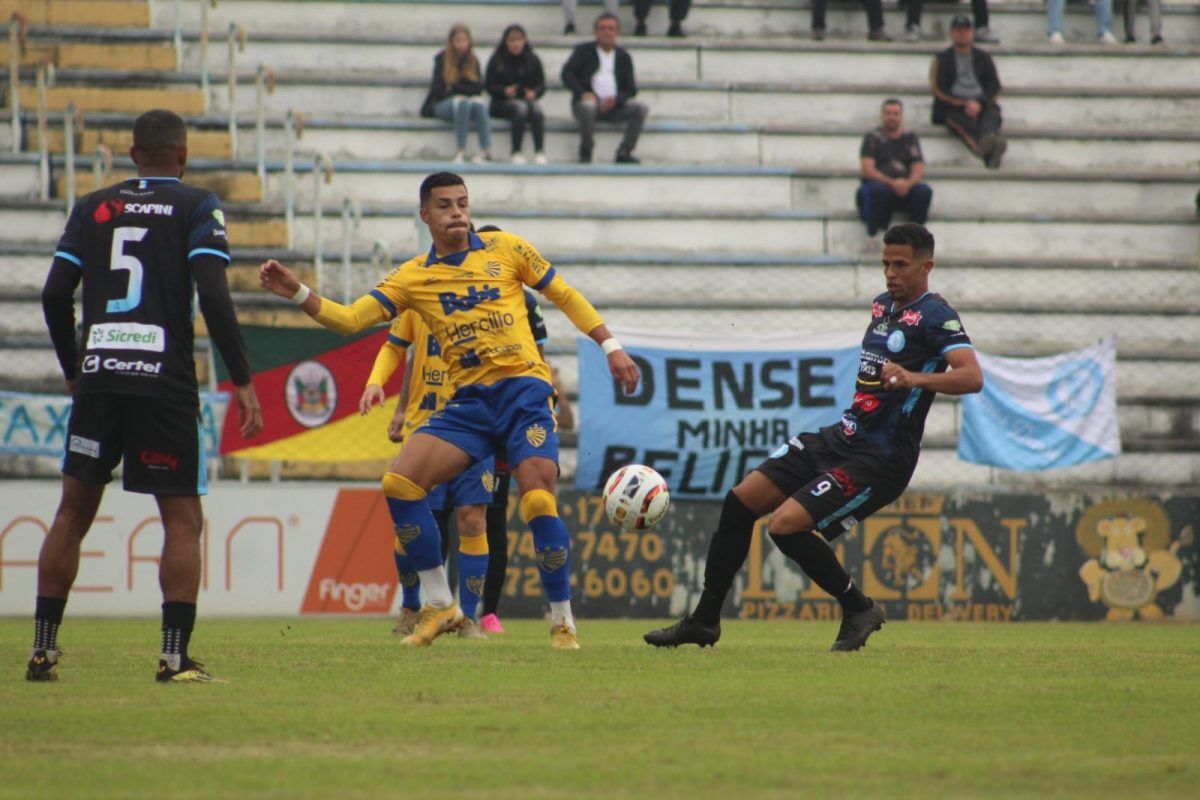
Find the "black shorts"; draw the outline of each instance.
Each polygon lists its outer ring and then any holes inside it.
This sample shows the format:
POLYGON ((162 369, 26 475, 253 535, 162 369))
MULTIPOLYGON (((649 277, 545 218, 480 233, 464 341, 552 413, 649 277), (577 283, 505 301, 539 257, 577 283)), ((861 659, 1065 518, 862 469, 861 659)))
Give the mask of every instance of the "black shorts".
POLYGON ((907 486, 911 471, 891 468, 876 459, 845 456, 831 449, 818 434, 804 433, 793 438, 756 468, 785 494, 793 498, 805 508, 816 523, 816 527, 827 540, 832 540, 900 496, 907 486))
POLYGON ((63 473, 88 484, 103 485, 111 482, 113 470, 124 457, 123 486, 128 491, 158 495, 196 496, 206 494, 205 452, 198 403, 182 403, 134 395, 110 394, 82 394, 75 397, 69 419, 63 473))

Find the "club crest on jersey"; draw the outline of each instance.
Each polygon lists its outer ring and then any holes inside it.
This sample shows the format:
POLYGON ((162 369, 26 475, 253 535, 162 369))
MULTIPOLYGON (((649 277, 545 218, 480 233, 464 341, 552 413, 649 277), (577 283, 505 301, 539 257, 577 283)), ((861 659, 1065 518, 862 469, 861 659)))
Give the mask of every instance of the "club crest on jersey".
POLYGON ((889 351, 895 353, 899 353, 905 348, 906 342, 906 338, 903 331, 897 330, 891 333, 888 337, 886 344, 889 351))
POLYGON ((412 543, 420 534, 420 526, 413 524, 395 526, 395 537, 401 546, 406 546, 412 543))
POLYGON ((872 306, 872 318, 880 318, 885 314, 885 309, 883 305, 877 301, 873 301, 872 306))
POLYGON ((481 304, 500 299, 500 289, 483 284, 482 289, 478 289, 473 285, 468 287, 467 295, 461 296, 454 292, 439 293, 438 298, 444 313, 449 315, 459 311, 467 312, 481 304))
POLYGON ((101 224, 105 224, 121 214, 124 210, 125 202, 119 199, 113 200, 106 200, 96 207, 93 213, 93 218, 96 223, 101 224))
POLYGON ((545 443, 547 436, 547 432, 544 427, 538 424, 534 424, 527 428, 525 432, 525 436, 528 442, 534 447, 540 447, 545 443))
POLYGON ((951 319, 943 323, 941 327, 946 330, 957 332, 962 330, 962 325, 960 321, 956 319, 951 319))
POLYGON ((496 476, 490 471, 485 471, 481 477, 481 482, 484 489, 490 493, 495 491, 496 483, 496 476))
POLYGON ((918 325, 922 317, 920 310, 908 309, 901 314, 899 321, 903 324, 913 326, 918 325))
POLYGON ((536 558, 538 565, 542 571, 549 573, 561 568, 567 562, 568 556, 566 548, 545 548, 536 552, 536 558))
POLYGON ((337 386, 333 373, 325 365, 315 361, 305 361, 296 365, 288 375, 285 384, 285 392, 288 411, 296 422, 307 428, 314 428, 327 422, 332 416, 337 404, 337 386))
POLYGON ((501 275, 502 265, 497 261, 488 261, 485 267, 485 272, 489 277, 496 278, 501 275))

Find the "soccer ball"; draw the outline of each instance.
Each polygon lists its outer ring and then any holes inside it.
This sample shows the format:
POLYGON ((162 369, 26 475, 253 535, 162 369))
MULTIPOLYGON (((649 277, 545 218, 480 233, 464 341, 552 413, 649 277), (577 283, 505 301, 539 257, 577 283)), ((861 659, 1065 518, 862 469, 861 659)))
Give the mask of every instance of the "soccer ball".
POLYGON ((603 491, 606 514, 611 522, 625 532, 648 530, 658 524, 666 514, 670 501, 667 483, 661 475, 650 467, 634 464, 620 468, 608 478, 603 491))

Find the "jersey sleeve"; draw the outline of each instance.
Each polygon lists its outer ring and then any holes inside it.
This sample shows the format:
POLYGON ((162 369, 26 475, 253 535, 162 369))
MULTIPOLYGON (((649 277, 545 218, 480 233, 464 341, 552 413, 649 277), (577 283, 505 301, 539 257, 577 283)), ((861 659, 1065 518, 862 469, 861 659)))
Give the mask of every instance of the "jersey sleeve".
POLYGON ((368 294, 377 301, 387 314, 387 319, 394 319, 409 308, 408 294, 401 278, 405 265, 401 265, 390 273, 382 280, 368 294))
POLYGON ((54 258, 60 258, 80 268, 83 268, 84 246, 83 236, 84 231, 85 207, 89 204, 81 202, 75 205, 68 219, 67 224, 55 250, 54 258))
POLYGON ((189 222, 188 239, 187 243, 189 260, 200 255, 213 255, 230 262, 229 247, 223 212, 220 208, 217 196, 210 192, 201 201, 193 212, 189 222))
POLYGON ((956 311, 946 305, 941 314, 932 319, 929 328, 931 344, 938 350, 939 354, 944 355, 952 350, 974 347, 956 311))
POLYGON ((409 310, 401 313, 392 323, 389 329, 387 337, 388 343, 399 347, 406 348, 414 342, 416 336, 414 322, 417 313, 409 310))
POLYGON ((412 322, 415 312, 406 311, 393 321, 388 331, 386 339, 377 354, 370 374, 366 384, 383 386, 399 366, 403 363, 407 350, 413 339, 413 327, 412 322))
POLYGON ((549 262, 528 242, 521 237, 509 234, 508 237, 512 263, 523 283, 538 291, 545 289, 555 277, 556 272, 549 262))
POLYGON ((525 303, 531 330, 535 343, 540 346, 545 344, 548 339, 548 331, 536 297, 532 292, 525 290, 525 303))

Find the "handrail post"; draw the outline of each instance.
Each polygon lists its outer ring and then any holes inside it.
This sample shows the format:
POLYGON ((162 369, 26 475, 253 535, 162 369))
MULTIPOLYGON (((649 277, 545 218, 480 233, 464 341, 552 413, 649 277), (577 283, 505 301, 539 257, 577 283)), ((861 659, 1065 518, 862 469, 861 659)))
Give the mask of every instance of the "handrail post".
POLYGON ((327 154, 321 153, 315 158, 313 166, 314 186, 314 204, 313 211, 314 233, 314 266, 315 280, 318 293, 325 293, 323 254, 323 229, 322 184, 331 183, 334 170, 334 166, 331 158, 327 154))
POLYGON ((215 7, 217 0, 200 0, 200 7, 201 12, 199 41, 200 49, 200 61, 201 83, 205 112, 208 112, 210 104, 210 78, 208 64, 209 30, 209 12, 211 7, 215 7))
POLYGON ((377 239, 372 243, 371 260, 372 267, 377 270, 377 275, 381 280, 391 269, 391 254, 390 245, 384 240, 377 239))
POLYGON ((52 63, 43 62, 38 65, 36 82, 37 88, 37 133, 38 139, 40 196, 44 201, 50 197, 50 171, 49 146, 47 124, 47 88, 54 82, 54 68, 52 63))
POLYGON ((95 151, 92 164, 93 176, 93 190, 97 191, 104 187, 105 179, 107 175, 111 172, 113 155, 109 147, 103 144, 98 144, 95 151))
POLYGON ((76 197, 76 191, 75 182, 76 178, 75 163, 75 124, 77 113, 76 105, 72 101, 67 107, 64 122, 65 185, 66 208, 68 218, 75 203, 76 197))
POLYGON ((343 199, 342 210, 342 303, 349 303, 351 298, 352 249, 353 241, 353 234, 361 222, 361 205, 354 199, 347 197, 343 199))
POLYGON ((245 43, 245 30, 236 24, 231 22, 229 26, 229 31, 227 61, 227 91, 228 113, 228 128, 230 137, 232 157, 236 160, 238 153, 237 109, 236 105, 237 73, 236 64, 238 51, 244 51, 245 43))
POLYGON ((20 57, 24 49, 26 24, 25 17, 19 12, 14 11, 10 19, 9 30, 9 45, 10 53, 9 76, 9 88, 12 134, 12 149, 14 153, 21 151, 22 147, 23 133, 19 92, 20 57))
POLYGON ((275 78, 273 71, 261 63, 256 73, 256 159, 257 163, 256 172, 259 178, 261 190, 265 197, 266 190, 266 95, 274 92, 275 78))
POLYGON ((183 67, 182 19, 182 9, 181 0, 173 0, 173 11, 174 15, 173 36, 172 40, 176 58, 176 71, 181 71, 183 67))
POLYGON ((285 209, 285 221, 288 249, 292 250, 294 246, 295 212, 295 173, 294 158, 295 142, 298 137, 298 126, 302 124, 295 110, 289 109, 285 116, 285 168, 284 177, 285 209))

